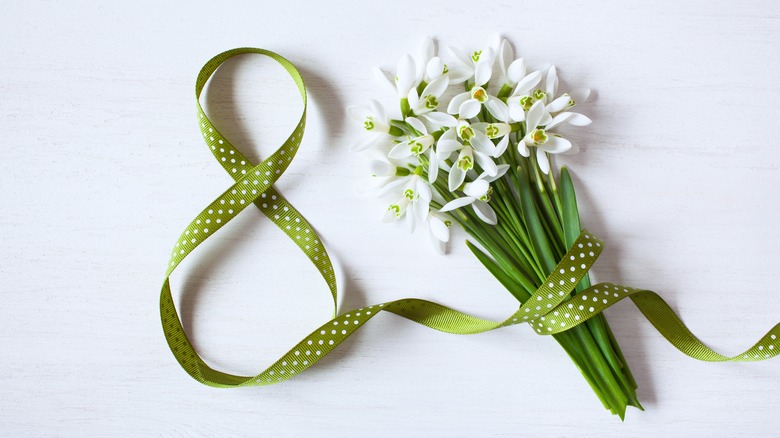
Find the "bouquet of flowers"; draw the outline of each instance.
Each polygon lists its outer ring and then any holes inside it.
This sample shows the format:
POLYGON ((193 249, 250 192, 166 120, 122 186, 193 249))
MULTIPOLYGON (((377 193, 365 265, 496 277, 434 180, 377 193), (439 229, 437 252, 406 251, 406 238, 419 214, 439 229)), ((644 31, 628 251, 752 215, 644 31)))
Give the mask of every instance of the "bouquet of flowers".
MULTIPOLYGON (((527 301, 546 279, 582 232, 572 179, 564 166, 556 178, 549 156, 577 151, 575 146, 563 136, 567 128, 590 125, 591 119, 575 110, 590 94, 588 89, 560 90, 555 66, 530 70, 523 58, 515 59, 511 45, 505 40, 468 54, 451 47, 447 64, 435 53, 433 41, 427 38, 418 57, 403 56, 392 82, 399 101, 400 114, 391 118, 376 100, 370 108, 350 107, 347 112, 363 126, 366 134, 353 148, 368 155, 373 176, 380 179, 379 195, 391 199, 383 218, 388 221, 403 220, 412 231, 418 225, 427 226, 437 246, 443 251, 450 237, 449 228, 458 223, 474 241, 466 243, 475 256, 521 304, 527 301)), ((554 335, 607 409, 623 418, 628 405, 642 409, 636 395, 636 384, 605 317, 600 314, 571 329, 554 335)), ((587 274, 569 293, 571 298, 591 286, 587 274)))

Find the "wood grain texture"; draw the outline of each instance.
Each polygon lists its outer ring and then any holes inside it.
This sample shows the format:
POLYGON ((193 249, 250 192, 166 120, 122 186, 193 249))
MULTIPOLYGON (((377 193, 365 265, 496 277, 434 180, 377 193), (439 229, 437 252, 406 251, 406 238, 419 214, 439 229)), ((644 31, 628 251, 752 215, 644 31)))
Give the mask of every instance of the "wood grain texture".
MULTIPOLYGON (((195 74, 214 53, 242 45, 276 50, 299 66, 311 93, 310 119, 300 154, 278 186, 319 230, 340 265, 344 309, 406 296, 428 298, 483 317, 501 318, 517 306, 468 252, 459 233, 448 257, 436 256, 422 235, 379 223, 383 204, 360 191, 368 171, 364 160, 346 150, 360 132, 345 119, 344 108, 384 95, 369 71, 374 66, 391 67, 427 33, 446 44, 472 49, 501 32, 532 65, 557 64, 565 86, 591 86, 598 97, 582 110, 596 121, 575 135, 583 153, 558 160, 573 168, 585 225, 609 243, 595 270, 596 280, 620 282, 660 291, 697 335, 717 350, 735 355, 780 319, 777 291, 780 235, 780 108, 780 5, 769 1, 621 2, 495 1, 477 8, 474 2, 450 1, 433 5, 407 0, 370 4, 358 1, 262 4, 257 2, 192 5, 188 2, 58 3, 31 1, 5 5, 0 16, 0 212, 0 349, 5 367, 0 374, 0 436, 517 436, 776 436, 780 423, 780 361, 748 365, 698 363, 678 353, 626 302, 607 312, 637 378, 646 412, 629 411, 625 425, 606 414, 559 346, 521 326, 471 337, 445 335, 388 315, 375 320, 312 370, 286 383, 266 388, 217 390, 198 385, 181 371, 167 349, 158 321, 157 298, 170 245, 193 215, 230 184, 199 139, 193 97, 195 74)), ((329 315, 327 289, 297 249, 255 211, 246 211, 189 259, 173 279, 188 330, 205 359, 230 372, 259 371, 329 315)), ((205 100, 216 124, 250 157, 266 155, 289 133, 300 109, 292 83, 272 62, 250 58, 231 61, 215 78, 205 100)))

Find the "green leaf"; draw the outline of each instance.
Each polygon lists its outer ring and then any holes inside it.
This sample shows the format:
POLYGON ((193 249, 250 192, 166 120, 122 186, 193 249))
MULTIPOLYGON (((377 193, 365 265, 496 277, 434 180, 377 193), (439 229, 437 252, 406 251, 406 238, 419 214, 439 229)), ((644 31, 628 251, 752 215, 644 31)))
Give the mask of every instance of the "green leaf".
MULTIPOLYGON (((549 242, 544 226, 541 222, 538 210, 533 198, 529 178, 523 167, 518 167, 516 180, 517 188, 520 197, 522 212, 525 218, 528 229, 528 233, 535 251, 538 255, 544 271, 545 276, 550 274, 558 263, 555 257, 549 242)), ((543 277, 540 282, 544 280, 543 277)))
POLYGON ((497 263, 481 250, 472 243, 468 241, 466 241, 467 246, 476 257, 511 294, 522 304, 530 297, 531 292, 527 291, 524 287, 509 276, 497 263))

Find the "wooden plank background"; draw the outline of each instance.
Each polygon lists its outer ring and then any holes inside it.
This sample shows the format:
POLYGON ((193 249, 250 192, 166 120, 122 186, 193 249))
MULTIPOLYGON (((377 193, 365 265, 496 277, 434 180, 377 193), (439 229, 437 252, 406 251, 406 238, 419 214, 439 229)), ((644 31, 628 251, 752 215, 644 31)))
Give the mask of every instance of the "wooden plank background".
MULTIPOLYGON (((408 296, 428 298, 483 317, 499 318, 512 312, 517 304, 470 255, 457 232, 449 256, 436 255, 425 235, 378 222, 384 205, 364 192, 368 171, 365 160, 347 149, 361 132, 345 115, 344 107, 394 99, 371 75, 371 67, 393 68, 404 53, 416 51, 424 34, 470 51, 502 33, 533 66, 556 63, 564 86, 593 88, 596 98, 581 110, 595 121, 574 135, 583 152, 557 160, 573 168, 585 225, 609 243, 593 274, 597 278, 660 291, 702 341, 725 353, 737 354, 780 320, 778 293, 780 186, 780 5, 769 1, 617 2, 501 1, 396 2, 209 2, 18 2, 4 6, 0 18, 0 353, 4 366, 0 376, 0 436, 586 436, 776 436, 780 421, 780 361, 749 365, 699 363, 682 355, 665 342, 628 302, 606 312, 638 380, 646 412, 629 411, 625 425, 606 413, 559 346, 521 326, 476 336, 447 336, 390 315, 379 317, 313 369, 282 385, 223 391, 198 385, 179 369, 162 336, 156 302, 169 249, 190 219, 231 182, 203 146, 196 124, 193 91, 197 70, 215 53, 242 45, 275 50, 298 65, 308 85, 312 105, 302 151, 278 186, 318 229, 341 267, 342 309, 408 296)), ((258 372, 330 315, 328 291, 301 254, 256 211, 246 211, 185 262, 172 280, 187 329, 206 361, 236 374, 258 372)), ((301 110, 294 87, 281 68, 257 56, 230 61, 215 77, 204 100, 215 123, 250 157, 266 155, 286 137, 301 110)))

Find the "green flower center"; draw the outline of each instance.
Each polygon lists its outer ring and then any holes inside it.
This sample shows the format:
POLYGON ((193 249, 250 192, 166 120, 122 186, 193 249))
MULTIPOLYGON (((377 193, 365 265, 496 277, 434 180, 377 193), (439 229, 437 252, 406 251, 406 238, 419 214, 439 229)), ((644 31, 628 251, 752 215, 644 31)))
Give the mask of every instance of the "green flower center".
POLYGON ((486 128, 486 135, 489 137, 494 137, 498 135, 499 131, 498 127, 492 124, 489 124, 486 128))
POLYGON ((531 138, 533 141, 535 145, 540 145, 546 143, 548 139, 548 137, 544 129, 539 128, 531 132, 531 138))
POLYGON ((473 129, 469 126, 461 126, 459 130, 459 135, 463 141, 469 141, 474 137, 475 133, 473 129))
POLYGON ((536 90, 535 92, 534 90, 533 97, 537 100, 541 100, 545 98, 547 94, 544 91, 540 90, 536 90))
POLYGON ((482 196, 478 199, 485 202, 489 202, 494 189, 490 185, 485 195, 482 196))
POLYGON ((524 111, 528 111, 531 107, 535 101, 533 97, 529 96, 524 96, 520 99, 520 103, 524 111))
POLYGON ((410 142, 410 144, 411 150, 413 154, 417 155, 421 154, 424 150, 424 145, 420 142, 415 140, 415 141, 410 142))
POLYGON ((452 227, 453 223, 453 222, 448 219, 446 219, 443 221, 446 227, 448 228, 452 227))
POLYGON ((471 55, 471 59, 474 61, 472 62, 478 62, 482 53, 482 50, 478 50, 480 51, 476 51, 471 55))
POLYGON ((404 195, 407 199, 412 200, 414 199, 414 191, 411 189, 407 189, 404 191, 404 195))
POLYGON ((388 206, 388 210, 393 211, 395 216, 398 217, 400 217, 401 213, 401 209, 399 205, 395 204, 388 206))
POLYGON ((567 104, 570 108, 571 107, 575 106, 576 102, 574 101, 576 100, 570 99, 567 104))
POLYGON ((434 110, 438 107, 439 103, 436 97, 432 95, 429 95, 425 97, 424 102, 424 106, 428 109, 434 110))
POLYGON ((488 96, 486 90, 483 89, 485 88, 479 87, 475 87, 471 92, 472 99, 473 98, 477 100, 481 103, 483 103, 487 100, 488 96))
POLYGON ((461 170, 466 171, 467 171, 473 168, 473 161, 472 157, 468 156, 463 156, 458 160, 457 165, 461 170))
POLYGON ((375 127, 375 125, 373 119, 370 117, 368 117, 364 123, 364 128, 369 131, 374 129, 375 127))
POLYGON ((449 70, 447 64, 444 64, 443 69, 443 74, 445 74, 449 72, 449 70))

